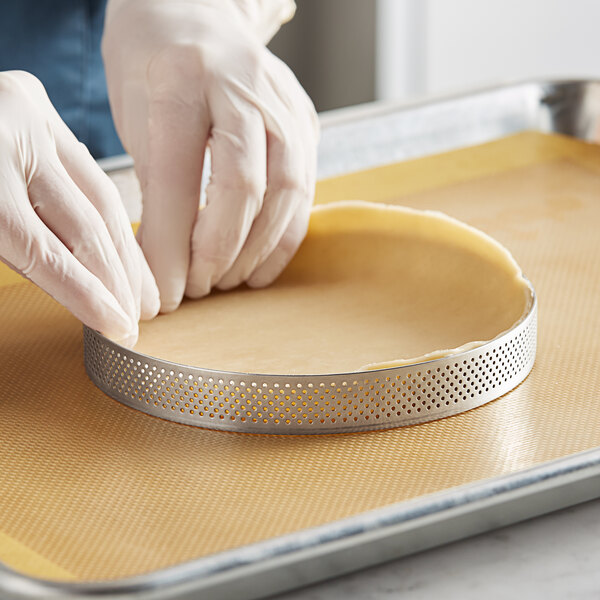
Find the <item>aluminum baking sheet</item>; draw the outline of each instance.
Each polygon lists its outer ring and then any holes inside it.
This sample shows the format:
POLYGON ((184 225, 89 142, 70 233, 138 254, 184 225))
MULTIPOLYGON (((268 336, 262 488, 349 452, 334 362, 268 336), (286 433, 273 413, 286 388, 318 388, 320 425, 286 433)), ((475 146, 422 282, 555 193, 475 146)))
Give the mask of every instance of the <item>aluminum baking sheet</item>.
MULTIPOLYGON (((0 598, 88 598, 98 596, 114 598, 257 598, 317 581, 584 501, 600 496, 600 447, 503 476, 476 482, 305 530, 214 555, 149 574, 126 579, 93 583, 67 583, 36 580, 0 566, 0 598)), ((593 81, 529 82, 411 106, 373 105, 324 114, 319 160, 320 179, 491 141, 524 130, 561 133, 584 140, 593 140, 598 132, 600 108, 600 84, 593 81)), ((102 162, 108 170, 128 167, 127 157, 102 162)), ((130 206, 130 213, 135 215, 136 206, 130 206)))

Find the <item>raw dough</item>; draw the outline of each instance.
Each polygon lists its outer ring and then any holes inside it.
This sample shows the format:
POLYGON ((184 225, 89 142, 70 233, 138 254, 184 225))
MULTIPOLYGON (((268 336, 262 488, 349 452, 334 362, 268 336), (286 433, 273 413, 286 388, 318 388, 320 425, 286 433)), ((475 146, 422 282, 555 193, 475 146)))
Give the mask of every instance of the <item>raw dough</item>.
POLYGON ((516 324, 528 313, 532 300, 532 290, 509 252, 489 236, 441 213, 366 202, 350 201, 314 207, 308 234, 297 255, 274 285, 257 291, 244 286, 231 292, 217 292, 199 300, 185 300, 177 311, 142 323, 136 351, 169 361, 218 370, 270 374, 315 374, 352 372, 416 362, 457 352, 490 340, 516 324))

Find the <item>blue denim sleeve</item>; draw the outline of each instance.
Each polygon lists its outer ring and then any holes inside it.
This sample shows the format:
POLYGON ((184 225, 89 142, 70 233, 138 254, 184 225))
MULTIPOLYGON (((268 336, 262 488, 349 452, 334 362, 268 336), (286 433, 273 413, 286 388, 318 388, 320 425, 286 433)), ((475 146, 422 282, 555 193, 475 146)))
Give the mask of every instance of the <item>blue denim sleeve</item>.
POLYGON ((86 144, 96 158, 120 154, 124 152, 115 130, 110 111, 100 47, 106 0, 3 0, 0 21, 0 70, 23 70, 33 73, 43 82, 53 103, 61 116, 80 141, 86 144))

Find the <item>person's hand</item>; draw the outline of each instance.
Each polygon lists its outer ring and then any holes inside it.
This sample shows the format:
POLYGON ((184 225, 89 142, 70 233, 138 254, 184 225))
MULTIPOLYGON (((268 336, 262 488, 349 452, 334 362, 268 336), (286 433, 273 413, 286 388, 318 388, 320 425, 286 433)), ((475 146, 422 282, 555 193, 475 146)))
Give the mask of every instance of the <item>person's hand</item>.
POLYGON ((184 294, 196 298, 208 294, 212 288, 229 289, 243 282, 259 288, 272 282, 290 261, 306 233, 315 184, 318 122, 312 103, 287 66, 267 50, 263 42, 278 28, 290 2, 247 0, 109 0, 102 46, 111 105, 117 130, 126 149, 133 157, 143 193, 143 217, 138 238, 158 283, 163 313, 176 309, 184 294), (212 172, 206 192, 207 204, 199 210, 202 168, 207 144, 211 154, 212 172))
POLYGON ((136 341, 140 314, 144 318, 155 316, 159 308, 158 291, 150 270, 135 239, 117 190, 83 145, 79 143, 58 115, 39 80, 24 71, 0 72, 0 231, 0 260, 35 283, 64 305, 78 318, 90 327, 130 345, 136 341))

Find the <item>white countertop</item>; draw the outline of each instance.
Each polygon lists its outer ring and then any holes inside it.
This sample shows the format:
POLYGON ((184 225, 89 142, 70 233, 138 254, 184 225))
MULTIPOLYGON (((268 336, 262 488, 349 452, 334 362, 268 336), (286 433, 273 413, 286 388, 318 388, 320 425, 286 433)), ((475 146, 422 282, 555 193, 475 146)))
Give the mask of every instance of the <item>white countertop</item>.
POLYGON ((600 499, 400 559, 382 565, 275 597, 279 600, 387 600, 392 598, 462 600, 490 600, 512 598, 518 599, 577 600, 600 599, 600 499))

